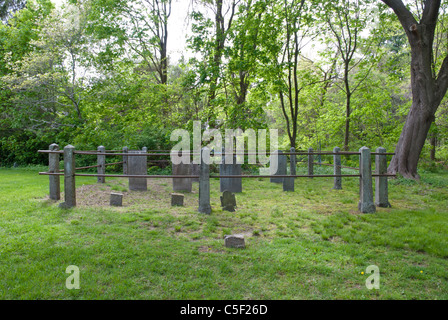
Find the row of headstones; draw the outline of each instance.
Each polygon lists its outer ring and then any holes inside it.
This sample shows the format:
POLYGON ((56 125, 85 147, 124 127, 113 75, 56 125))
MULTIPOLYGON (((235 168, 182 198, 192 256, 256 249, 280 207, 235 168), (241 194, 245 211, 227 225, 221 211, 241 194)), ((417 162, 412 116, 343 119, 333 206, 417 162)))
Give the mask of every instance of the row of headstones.
MULTIPOLYGON (((147 156, 129 156, 123 155, 123 174, 133 176, 129 178, 129 190, 134 191, 147 191, 147 179, 135 177, 141 175, 147 175, 148 165, 147 156)), ((64 178, 67 186, 65 194, 66 201, 63 206, 71 207, 76 205, 76 193, 74 184, 75 166, 75 148, 69 145, 64 148, 64 178)), ((173 175, 186 176, 190 175, 199 176, 199 164, 191 163, 193 164, 180 164, 172 166, 173 175)), ((192 182, 199 182, 199 178, 173 178, 173 191, 177 191, 192 192, 192 182)), ((242 192, 242 179, 224 179, 221 179, 221 192, 227 191, 234 192, 242 192)), ((60 200, 60 177, 57 175, 49 175, 50 200, 60 200)), ((97 183, 105 183, 106 155, 97 154, 97 183)), ((221 174, 238 175, 242 173, 240 164, 223 164, 219 165, 221 174)), ((49 153, 49 173, 59 173, 59 153, 49 153)), ((122 153, 137 154, 144 154, 148 152, 146 146, 141 150, 129 150, 125 146, 122 153)), ((59 151, 59 145, 53 144, 48 147, 50 151, 59 151)), ((106 153, 105 147, 99 146, 97 150, 100 153, 106 153)))
MULTIPOLYGON (((147 175, 147 158, 142 156, 124 156, 123 160, 124 164, 123 168, 124 174, 133 175, 147 175)), ((172 164, 172 175, 179 176, 199 176, 199 164, 193 162, 189 164, 179 163, 181 164, 172 164)), ((220 178, 220 192, 228 191, 236 193, 242 192, 242 178, 220 178)), ((173 178, 173 191, 192 192, 192 182, 199 182, 199 178, 173 178)), ((241 164, 236 164, 236 160, 231 164, 227 164, 223 162, 219 167, 221 175, 242 175, 242 171, 241 164)), ((147 179, 137 178, 129 178, 129 190, 138 191, 147 191, 147 179)), ((128 151, 125 153, 146 153, 145 147, 142 151, 128 151)))
MULTIPOLYGON (((387 173, 387 163, 386 150, 383 148, 377 148, 375 157, 376 172, 375 183, 375 200, 374 202, 371 156, 370 148, 362 147, 359 152, 360 199, 358 205, 358 209, 363 213, 372 213, 376 211, 376 207, 391 207, 388 198, 388 180, 387 176, 379 176, 387 173)), ((202 161, 200 165, 199 192, 199 212, 206 213, 211 213, 210 198, 209 165, 202 161)), ((286 176, 287 157, 281 151, 277 151, 272 154, 277 157, 278 167, 277 172, 271 172, 271 176, 270 181, 276 183, 283 183, 283 191, 294 191, 294 177, 275 177, 275 175, 280 176, 286 176)), ((337 146, 333 151, 334 161, 334 189, 342 189, 341 160, 340 150, 337 146)), ((296 175, 296 164, 295 155, 291 155, 290 162, 291 167, 290 174, 292 176, 296 175)), ((308 158, 308 175, 312 177, 312 167, 313 161, 312 154, 308 158)), ((291 148, 291 153, 295 152, 294 148, 291 148)), ((312 148, 308 152, 312 153, 312 148)))
MULTIPOLYGON (((375 204, 373 200, 373 192, 370 149, 363 147, 360 151, 360 196, 359 211, 364 212, 375 212, 375 206, 384 207, 391 207, 388 198, 388 184, 386 176, 376 176, 375 204)), ((208 212, 210 205, 206 195, 209 191, 209 165, 202 161, 201 165, 195 164, 185 164, 173 165, 173 175, 200 175, 199 179, 185 178, 173 178, 173 190, 191 192, 193 180, 199 181, 199 207, 208 212), (201 202, 201 194, 205 197, 201 202)), ((64 150, 64 164, 65 168, 64 175, 66 186, 72 186, 66 189, 65 195, 66 199, 65 206, 76 206, 76 199, 74 187, 74 178, 75 166, 73 146, 66 146, 64 150)), ((147 156, 123 156, 125 174, 138 176, 147 174, 147 156)), ((220 178, 220 191, 242 192, 242 178, 220 178)), ((341 162, 339 148, 334 148, 334 166, 335 182, 334 189, 341 189, 341 176, 341 162)), ((384 174, 387 170, 387 157, 381 154, 387 151, 383 148, 378 148, 376 158, 376 174, 384 174)), ((221 163, 220 168, 220 175, 241 175, 241 165, 234 162, 231 164, 221 163)), ((277 172, 272 172, 271 175, 286 175, 286 157, 280 150, 270 156, 277 156, 278 168, 277 172)), ((50 176, 50 198, 56 200, 60 199, 60 191, 59 176, 50 176)), ((129 181, 129 190, 147 190, 147 178, 131 177, 129 181)), ((294 178, 281 178, 271 177, 271 182, 282 183, 284 191, 294 191, 294 178)), ((49 172, 59 172, 59 154, 50 154, 49 161, 49 172)), ((99 174, 104 174, 105 162, 105 155, 98 155, 98 166, 99 174)), ((290 175, 296 175, 296 166, 295 155, 291 155, 290 167, 291 165, 290 175)), ((147 149, 143 147, 142 151, 130 151, 127 153, 147 153, 147 149)), ((58 151, 59 147, 55 144, 50 146, 50 151, 58 151)), ((105 183, 104 177, 98 175, 98 182, 105 183)), ((310 155, 308 159, 309 171, 313 160, 310 155)), ((105 152, 104 147, 100 146, 97 151, 105 152)), ((295 148, 290 148, 292 154, 295 148)))

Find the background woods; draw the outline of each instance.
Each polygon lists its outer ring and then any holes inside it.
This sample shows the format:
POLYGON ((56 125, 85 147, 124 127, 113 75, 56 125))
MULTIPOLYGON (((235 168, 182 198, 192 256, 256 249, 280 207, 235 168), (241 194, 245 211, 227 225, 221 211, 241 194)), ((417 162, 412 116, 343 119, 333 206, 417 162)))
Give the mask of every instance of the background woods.
POLYGON ((448 163, 448 114, 445 96, 448 85, 447 30, 447 2, 439 0, 415 1, 385 0, 304 1, 299 0, 193 0, 187 3, 184 21, 173 21, 173 13, 181 8, 179 1, 173 0, 84 0, 53 3, 49 0, 7 1, 0 2, 0 165, 43 163, 47 160, 35 150, 47 148, 49 143, 74 144, 80 149, 95 149, 99 144, 113 150, 122 146, 170 149, 170 131, 179 128, 190 128, 195 120, 223 130, 227 128, 280 129, 280 148, 333 150, 334 145, 352 151, 364 145, 373 148, 381 145, 395 154, 388 171, 416 179, 419 166, 433 168, 448 163), (171 57, 169 48, 175 46, 176 36, 169 32, 171 24, 181 26, 187 43, 180 58, 171 57))

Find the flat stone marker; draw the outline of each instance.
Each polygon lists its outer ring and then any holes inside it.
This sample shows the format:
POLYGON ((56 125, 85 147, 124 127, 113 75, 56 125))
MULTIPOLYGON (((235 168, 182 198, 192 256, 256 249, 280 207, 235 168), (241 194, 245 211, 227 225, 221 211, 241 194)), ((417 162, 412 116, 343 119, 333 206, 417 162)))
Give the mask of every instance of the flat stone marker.
POLYGON ((171 206, 183 206, 184 204, 184 196, 183 194, 173 193, 171 195, 171 206))
POLYGON ((235 211, 236 203, 235 195, 231 193, 232 192, 226 190, 220 198, 221 202, 221 206, 223 207, 223 210, 234 212, 235 211))
MULTIPOLYGON (((147 156, 128 156, 128 175, 147 175, 147 156)), ((129 178, 129 190, 136 191, 147 191, 147 178, 129 178)), ((146 153, 143 151, 129 151, 128 154, 139 153, 146 153)))
POLYGON ((245 248, 245 241, 244 236, 240 235, 229 235, 224 238, 225 243, 225 246, 229 248, 245 248))
MULTIPOLYGON (((173 185, 173 191, 178 191, 191 192, 192 190, 192 179, 190 178, 174 178, 172 179, 173 185)), ((191 172, 192 166, 189 162, 188 164, 181 163, 179 164, 172 164, 172 174, 177 176, 178 175, 191 175, 191 172)))
POLYGON ((119 193, 111 193, 110 198, 110 205, 113 206, 122 206, 122 204, 123 194, 119 193))

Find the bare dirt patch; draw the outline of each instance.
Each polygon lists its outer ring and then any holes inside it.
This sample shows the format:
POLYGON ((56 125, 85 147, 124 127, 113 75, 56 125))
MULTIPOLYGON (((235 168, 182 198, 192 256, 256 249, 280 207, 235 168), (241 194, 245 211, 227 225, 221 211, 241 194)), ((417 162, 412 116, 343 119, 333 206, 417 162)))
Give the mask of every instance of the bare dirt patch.
MULTIPOLYGON (((76 199, 78 207, 110 207, 110 193, 119 193, 123 194, 123 207, 128 207, 137 205, 140 207, 166 208, 171 207, 171 203, 172 183, 171 179, 148 179, 147 183, 148 187, 147 191, 130 191, 128 188, 128 182, 124 179, 109 180, 104 184, 95 184, 78 186, 76 189, 76 199)), ((184 206, 193 207, 197 206, 197 184, 193 184, 193 192, 185 194, 184 206)), ((62 202, 64 198, 63 192, 61 198, 62 202)))

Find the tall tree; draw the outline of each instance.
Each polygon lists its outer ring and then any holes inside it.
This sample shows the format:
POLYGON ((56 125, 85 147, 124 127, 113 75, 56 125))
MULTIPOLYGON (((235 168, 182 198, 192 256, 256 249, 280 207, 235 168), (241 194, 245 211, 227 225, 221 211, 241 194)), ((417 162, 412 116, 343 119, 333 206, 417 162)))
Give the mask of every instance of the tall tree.
POLYGON ((362 0, 342 0, 340 1, 328 1, 323 4, 324 18, 325 22, 328 27, 328 35, 335 48, 337 59, 341 61, 342 69, 341 75, 342 85, 341 90, 345 95, 345 119, 344 150, 349 151, 350 131, 350 119, 353 111, 352 100, 353 96, 363 81, 367 78, 368 74, 354 81, 351 75, 356 70, 355 68, 365 59, 361 52, 363 41, 361 34, 366 28, 368 17, 366 9, 366 3, 362 0))
POLYGON ((434 44, 435 32, 439 16, 439 10, 441 6, 441 0, 427 0, 422 2, 419 16, 415 16, 407 6, 400 0, 381 0, 388 6, 393 9, 401 24, 407 36, 411 51, 411 69, 412 105, 410 109, 404 126, 396 147, 395 152, 388 169, 389 173, 398 173, 408 178, 418 178, 417 169, 419 158, 430 128, 435 118, 435 114, 448 88, 448 53, 444 52, 443 61, 439 69, 434 63, 434 44))
POLYGON ((166 85, 168 81, 168 54, 167 50, 168 38, 168 20, 171 14, 171 10, 172 0, 142 0, 138 1, 129 1, 125 11, 131 19, 131 33, 128 39, 128 43, 133 50, 151 66, 156 70, 156 78, 158 83, 166 85))

